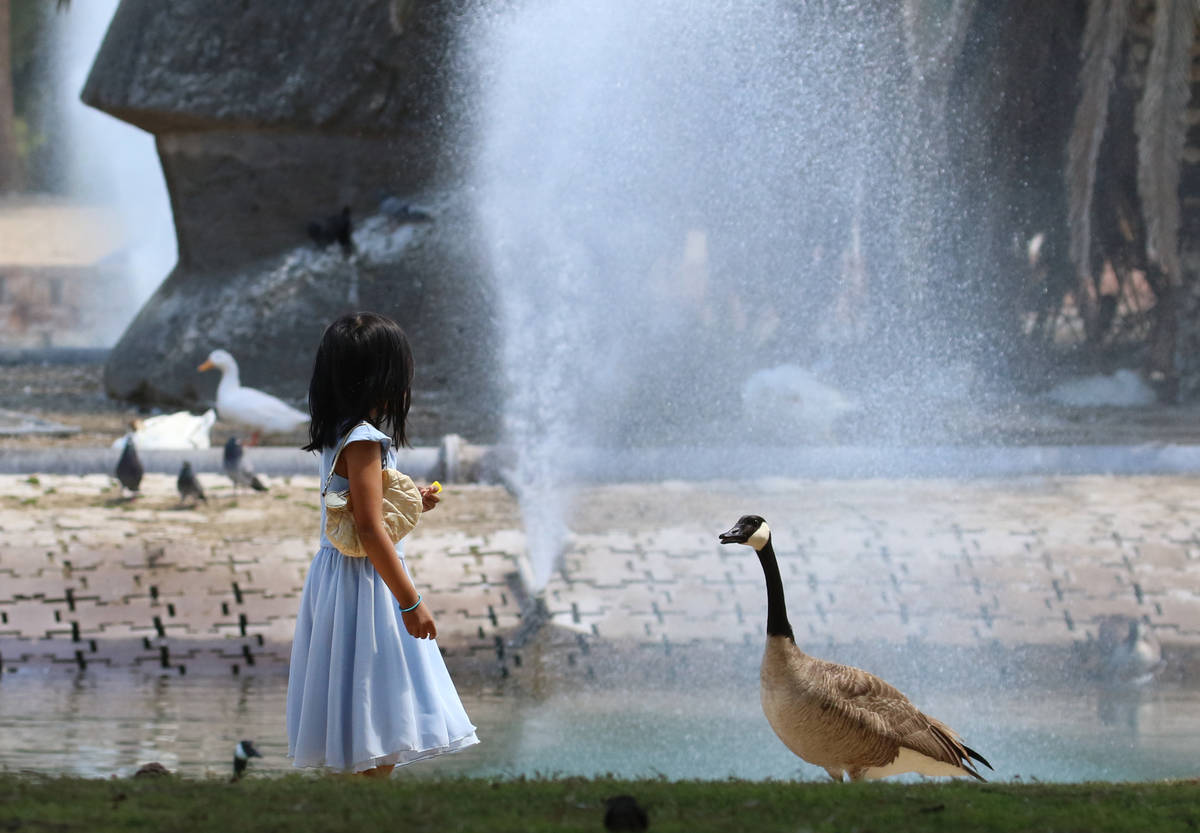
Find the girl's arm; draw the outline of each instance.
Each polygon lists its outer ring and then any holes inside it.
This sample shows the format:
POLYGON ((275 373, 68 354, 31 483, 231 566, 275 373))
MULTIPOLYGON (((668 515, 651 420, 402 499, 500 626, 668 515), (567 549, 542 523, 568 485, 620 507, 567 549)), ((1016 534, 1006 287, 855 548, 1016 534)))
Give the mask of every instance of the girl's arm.
MULTIPOLYGON (((409 608, 418 601, 418 592, 403 567, 383 523, 382 510, 382 484, 379 443, 360 441, 346 444, 340 459, 345 462, 347 477, 352 498, 352 508, 358 535, 370 561, 402 608, 409 608)), ((427 604, 422 603, 413 610, 402 615, 406 630, 416 638, 435 638, 437 634, 435 622, 427 604)))

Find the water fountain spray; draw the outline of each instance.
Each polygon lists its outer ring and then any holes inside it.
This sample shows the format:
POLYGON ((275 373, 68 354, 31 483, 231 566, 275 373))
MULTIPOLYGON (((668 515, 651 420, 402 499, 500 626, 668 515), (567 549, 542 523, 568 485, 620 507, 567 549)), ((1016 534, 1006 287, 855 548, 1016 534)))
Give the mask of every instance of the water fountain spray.
MULTIPOLYGON (((509 475, 526 519, 533 589, 545 586, 568 539, 571 486, 642 448, 686 448, 688 455, 756 441, 743 418, 742 387, 751 373, 780 364, 822 368, 829 380, 852 388, 910 365, 912 359, 893 351, 885 362, 854 351, 852 342, 890 333, 891 345, 904 345, 909 329, 897 315, 868 317, 862 308, 872 300, 904 298, 904 288, 869 285, 897 232, 887 206, 897 198, 899 123, 885 107, 893 81, 879 23, 856 4, 638 2, 623 0, 594 4, 534 0, 477 16, 465 37, 478 94, 472 174, 486 262, 494 277, 507 393, 505 428, 518 460, 509 475)), ((930 191, 924 187, 905 204, 920 204, 930 191)))
POLYGON ((94 334, 102 343, 111 344, 174 265, 177 251, 171 208, 153 136, 82 103, 79 95, 119 0, 87 0, 55 16, 56 94, 62 114, 67 165, 64 175, 67 193, 78 200, 111 208, 118 217, 125 236, 125 278, 122 309, 124 314, 121 319, 104 322, 103 332, 94 334))

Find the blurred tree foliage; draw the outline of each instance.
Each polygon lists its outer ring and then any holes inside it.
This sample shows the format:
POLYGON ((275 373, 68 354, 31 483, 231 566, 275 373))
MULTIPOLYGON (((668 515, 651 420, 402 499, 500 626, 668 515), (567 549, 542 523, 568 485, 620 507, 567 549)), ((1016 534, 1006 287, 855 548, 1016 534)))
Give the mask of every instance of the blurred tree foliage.
POLYGON ((1010 0, 977 5, 966 47, 957 57, 950 151, 953 171, 963 184, 962 212, 955 226, 955 262, 970 267, 956 294, 960 310, 973 312, 986 331, 982 340, 1013 375, 1043 380, 1063 371, 1110 372, 1117 366, 1139 365, 1165 402, 1194 397, 1200 387, 1200 134, 1200 54, 1196 40, 1200 4, 1195 0, 1010 0))
MULTIPOLYGON (((887 326, 865 334, 866 346, 885 356, 924 347, 935 364, 963 362, 1034 388, 1066 370, 1095 372, 1137 364, 1156 385, 1163 401, 1200 396, 1200 45, 1196 42, 1200 0, 827 0, 795 3, 808 15, 872 16, 878 32, 847 59, 859 67, 854 94, 878 124, 900 123, 898 147, 885 149, 859 187, 899 196, 888 202, 868 193, 839 195, 850 216, 835 224, 843 240, 818 239, 819 250, 854 255, 835 281, 845 285, 856 269, 887 326)), ((63 121, 55 95, 53 22, 68 0, 0 0, 0 190, 61 191, 61 143, 53 140, 63 121)), ((874 122, 859 113, 854 117, 872 142, 874 122)), ((816 238, 819 219, 796 223, 816 238)))
MULTIPOLYGON (((1046 387, 1064 374, 1106 372, 1137 365, 1165 403, 1200 396, 1200 57, 1198 0, 906 0, 871 5, 878 26, 893 49, 891 78, 871 74, 869 83, 889 94, 884 108, 901 127, 899 146, 871 170, 872 187, 896 198, 877 210, 867 200, 854 219, 864 227, 870 301, 892 325, 865 333, 866 347, 885 357, 876 364, 890 369, 886 356, 901 354, 937 368, 960 363, 988 378, 1031 391, 1046 387)), ((845 0, 847 14, 860 5, 845 0)))
MULTIPOLYGON (((7 111, 0 93, 0 192, 22 190, 39 192, 58 191, 64 187, 61 179, 55 175, 57 147, 51 138, 61 121, 54 96, 53 31, 55 10, 65 10, 66 4, 60 0, 0 0, 0 37, 7 35, 7 67, 0 66, 0 70, 11 91, 11 111, 7 111)), ((0 59, 6 52, 0 48, 0 59)))

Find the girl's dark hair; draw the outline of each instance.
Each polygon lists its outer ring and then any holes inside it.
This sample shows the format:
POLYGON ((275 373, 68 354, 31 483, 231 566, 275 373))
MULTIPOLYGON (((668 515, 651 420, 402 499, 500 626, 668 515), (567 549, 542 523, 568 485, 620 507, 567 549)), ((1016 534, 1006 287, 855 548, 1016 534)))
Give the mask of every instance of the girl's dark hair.
POLYGON ((410 406, 414 362, 408 339, 399 325, 387 317, 373 313, 361 312, 342 316, 326 327, 317 351, 309 389, 309 443, 302 448, 311 452, 336 445, 344 432, 357 422, 367 420, 392 437, 398 445, 408 445, 406 421, 410 406))

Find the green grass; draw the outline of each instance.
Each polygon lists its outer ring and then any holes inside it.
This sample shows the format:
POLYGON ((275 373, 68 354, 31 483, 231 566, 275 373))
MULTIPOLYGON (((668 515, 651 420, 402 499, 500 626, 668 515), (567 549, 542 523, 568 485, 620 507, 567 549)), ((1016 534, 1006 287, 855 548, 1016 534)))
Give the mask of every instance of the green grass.
POLYGON ((1190 831, 1200 829, 1200 782, 1064 785, 1060 784, 888 783, 850 784, 728 781, 716 782, 625 781, 610 779, 405 779, 374 781, 350 777, 249 778, 235 785, 216 780, 150 779, 96 780, 0 774, 0 831, 141 831, 210 830, 222 833, 372 831, 601 831, 605 797, 626 793, 636 796, 650 814, 650 831, 710 831, 840 831, 903 833, 907 831, 1155 831, 1190 831))

